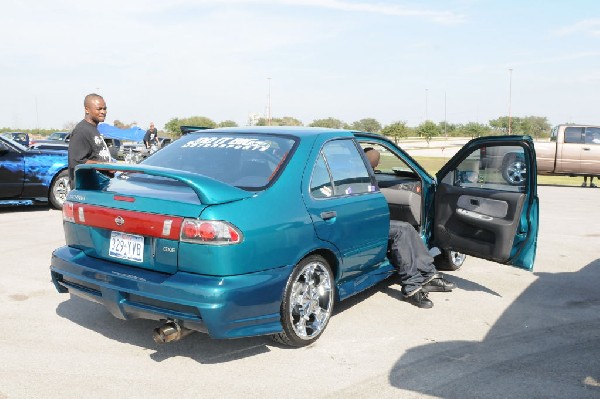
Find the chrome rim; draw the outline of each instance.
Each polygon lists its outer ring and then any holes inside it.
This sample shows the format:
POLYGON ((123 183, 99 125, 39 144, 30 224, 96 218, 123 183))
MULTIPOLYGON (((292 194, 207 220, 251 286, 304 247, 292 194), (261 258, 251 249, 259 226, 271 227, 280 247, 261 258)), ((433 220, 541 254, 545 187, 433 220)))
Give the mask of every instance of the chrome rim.
POLYGON ((524 182, 526 175, 526 167, 523 161, 517 161, 509 164, 506 172, 509 179, 511 183, 516 185, 524 182))
POLYGON ((300 339, 307 340, 319 335, 325 327, 331 314, 333 299, 330 273, 324 265, 318 262, 311 262, 303 267, 292 286, 289 309, 290 317, 294 331, 300 339))
POLYGON ((459 252, 451 251, 450 252, 450 258, 452 262, 455 266, 461 266, 464 262, 466 258, 466 255, 459 252))
POLYGON ((62 206, 65 201, 67 196, 70 191, 69 179, 68 176, 63 176, 58 178, 53 186, 52 191, 54 197, 61 206, 62 206))

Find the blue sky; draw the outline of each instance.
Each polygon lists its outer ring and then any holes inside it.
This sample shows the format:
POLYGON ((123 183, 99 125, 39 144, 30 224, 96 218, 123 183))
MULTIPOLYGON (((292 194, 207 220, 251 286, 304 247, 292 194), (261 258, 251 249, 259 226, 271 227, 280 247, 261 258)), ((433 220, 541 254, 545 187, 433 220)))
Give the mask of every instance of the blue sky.
POLYGON ((204 0, 122 1, 32 0, 3 4, 0 49, 0 127, 25 128, 60 128, 83 118, 83 97, 93 91, 105 96, 109 110, 107 121, 137 122, 143 127, 153 120, 160 129, 171 118, 204 115, 218 122, 229 118, 244 126, 250 113, 266 114, 270 87, 271 109, 273 117, 293 116, 308 124, 318 118, 334 117, 350 123, 369 116, 385 124, 401 120, 415 127, 426 119, 456 123, 476 122, 483 123, 509 113, 509 96, 512 116, 546 116, 552 124, 568 122, 600 124, 600 1, 493 1, 459 0, 437 1, 293 0, 204 0))

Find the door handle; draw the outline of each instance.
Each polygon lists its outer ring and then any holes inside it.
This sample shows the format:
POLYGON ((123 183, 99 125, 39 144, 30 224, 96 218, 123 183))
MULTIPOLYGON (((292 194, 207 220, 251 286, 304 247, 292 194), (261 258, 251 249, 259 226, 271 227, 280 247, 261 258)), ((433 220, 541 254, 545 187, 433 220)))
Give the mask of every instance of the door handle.
POLYGON ((583 147, 582 149, 585 151, 589 151, 592 149, 589 147, 583 147))
POLYGON ((320 213, 320 217, 324 220, 328 220, 337 217, 337 213, 334 211, 325 211, 320 213))

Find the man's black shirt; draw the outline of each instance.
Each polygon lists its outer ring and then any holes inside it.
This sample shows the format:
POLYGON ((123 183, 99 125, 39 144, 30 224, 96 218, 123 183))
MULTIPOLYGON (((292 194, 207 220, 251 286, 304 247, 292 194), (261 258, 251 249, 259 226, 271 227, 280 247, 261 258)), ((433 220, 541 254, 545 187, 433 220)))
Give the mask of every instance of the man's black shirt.
POLYGON ((69 141, 68 156, 69 165, 68 166, 71 188, 74 188, 74 170, 76 165, 86 163, 87 160, 93 160, 99 162, 111 162, 111 157, 109 151, 105 143, 96 126, 82 119, 76 126, 71 133, 69 141))

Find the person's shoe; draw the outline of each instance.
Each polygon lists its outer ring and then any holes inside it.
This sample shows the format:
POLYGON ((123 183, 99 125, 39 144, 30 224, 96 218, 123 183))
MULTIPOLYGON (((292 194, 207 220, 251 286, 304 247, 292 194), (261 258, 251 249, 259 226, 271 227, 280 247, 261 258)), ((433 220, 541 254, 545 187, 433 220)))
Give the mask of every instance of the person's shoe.
POLYGON ((587 185, 585 182, 581 184, 581 187, 586 187, 587 185))
POLYGON ((456 288, 456 284, 448 280, 441 276, 440 276, 433 279, 427 283, 423 285, 423 290, 430 292, 449 292, 456 288))
POLYGON ((404 296, 404 300, 420 308, 428 309, 433 307, 433 303, 428 297, 428 293, 421 289, 415 293, 409 296, 404 296))
POLYGON ((596 184, 592 183, 590 183, 590 188, 596 188, 597 187, 596 184))

